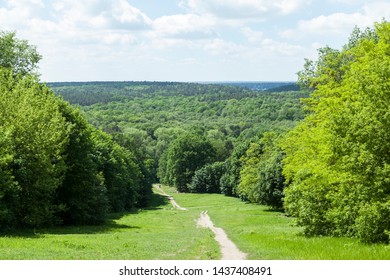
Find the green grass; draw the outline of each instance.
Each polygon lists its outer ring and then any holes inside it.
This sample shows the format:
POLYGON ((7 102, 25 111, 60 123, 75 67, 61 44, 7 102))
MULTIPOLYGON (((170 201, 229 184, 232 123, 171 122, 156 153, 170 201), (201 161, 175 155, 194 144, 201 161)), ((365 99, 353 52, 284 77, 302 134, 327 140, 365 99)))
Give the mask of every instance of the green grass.
POLYGON ((154 195, 153 207, 136 212, 112 216, 107 224, 100 226, 74 227, 62 227, 32 232, 26 231, 16 235, 0 237, 0 259, 11 259, 24 260, 28 259, 51 260, 87 259, 92 260, 98 259, 113 260, 117 259, 144 260, 162 259, 166 260, 185 259, 198 259, 203 260, 220 258, 220 252, 211 232, 205 229, 197 229, 195 221, 199 214, 195 211, 181 211, 173 209, 166 199, 158 195, 154 195))
MULTIPOLYGON (((248 253, 248 259, 294 260, 371 260, 375 259, 390 260, 390 246, 382 244, 372 245, 363 244, 356 239, 350 238, 320 237, 308 238, 302 235, 302 229, 298 227, 293 226, 295 220, 287 217, 281 212, 270 211, 268 207, 245 203, 236 198, 229 197, 213 194, 174 194, 176 201, 181 205, 189 209, 202 211, 207 210, 215 226, 223 228, 226 232, 231 240, 239 247, 241 251, 248 253)), ((170 189, 172 193, 175 191, 170 189)))
POLYGON ((222 256, 212 234, 208 229, 197 228, 196 221, 202 211, 207 210, 212 220, 217 227, 222 227, 242 251, 248 254, 248 259, 316 259, 329 260, 338 259, 360 260, 379 259, 390 260, 390 246, 381 244, 377 245, 365 245, 354 239, 325 237, 307 238, 301 235, 301 228, 292 226, 293 220, 278 212, 269 211, 267 207, 245 203, 236 198, 226 197, 222 195, 196 194, 184 194, 178 193, 172 188, 164 188, 167 193, 172 194, 179 205, 188 209, 188 211, 175 210, 164 197, 154 194, 153 205, 149 208, 141 210, 136 213, 125 213, 113 215, 105 225, 99 226, 77 227, 62 227, 32 231, 26 231, 8 236, 0 235, 0 259, 41 259, 46 260, 57 259, 105 259, 152 260, 156 259, 169 260, 196 260, 218 259, 222 256))

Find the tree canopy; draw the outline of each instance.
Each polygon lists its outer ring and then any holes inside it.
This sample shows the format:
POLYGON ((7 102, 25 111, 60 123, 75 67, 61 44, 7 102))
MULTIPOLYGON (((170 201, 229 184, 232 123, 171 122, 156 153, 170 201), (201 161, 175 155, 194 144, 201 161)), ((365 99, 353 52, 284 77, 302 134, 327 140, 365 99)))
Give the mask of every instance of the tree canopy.
POLYGON ((57 96, 46 85, 41 84, 35 72, 40 56, 28 42, 16 38, 14 33, 0 32, 0 226, 1 230, 22 227, 38 227, 59 224, 96 224, 104 222, 108 212, 130 210, 144 204, 150 192, 151 186, 145 178, 140 161, 131 151, 113 141, 111 136, 93 127, 79 111, 57 96))
POLYGON ((35 46, 31 45, 27 40, 21 40, 16 37, 16 32, 8 32, 0 31, 0 67, 11 69, 15 75, 37 74, 37 70, 38 64, 42 57, 38 52, 35 46))
POLYGON ((390 64, 390 24, 385 22, 375 24, 375 29, 362 32, 354 31, 348 44, 340 51, 332 50, 320 51, 318 60, 310 72, 301 72, 301 80, 307 81, 315 90, 305 103, 310 113, 303 122, 291 131, 283 144, 283 148, 287 155, 283 172, 290 184, 285 191, 285 207, 288 213, 298 218, 298 223, 304 226, 307 234, 329 234, 339 236, 356 236, 367 242, 389 241, 390 224, 390 186, 389 182, 390 160, 389 154, 390 146, 389 98, 390 64))

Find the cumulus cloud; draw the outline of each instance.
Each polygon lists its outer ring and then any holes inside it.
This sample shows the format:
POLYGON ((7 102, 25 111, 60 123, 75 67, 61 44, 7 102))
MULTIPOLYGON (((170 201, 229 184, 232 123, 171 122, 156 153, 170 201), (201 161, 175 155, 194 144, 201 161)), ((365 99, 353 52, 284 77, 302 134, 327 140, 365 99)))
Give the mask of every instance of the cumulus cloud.
POLYGON ((13 28, 17 27, 19 28, 29 26, 30 20, 36 17, 41 18, 44 13, 44 8, 45 6, 43 2, 38 0, 31 1, 25 0, 20 1, 12 0, 7 0, 9 1, 4 1, 6 5, 2 8, 0 8, 0 25, 4 28, 13 28))
POLYGON ((303 49, 300 45, 292 44, 285 42, 265 37, 264 32, 256 31, 248 27, 245 27, 241 29, 242 34, 246 37, 249 42, 253 44, 263 53, 270 55, 293 56, 298 54, 303 49))
POLYGON ((294 12, 303 6, 303 5, 309 1, 301 0, 188 0, 186 4, 193 11, 200 13, 208 13, 220 18, 229 19, 262 20, 272 15, 279 14, 286 15, 294 12))
POLYGON ((307 35, 314 34, 321 35, 332 34, 336 35, 347 34, 356 26, 363 28, 371 26, 375 22, 390 17, 390 3, 387 1, 373 1, 363 5, 360 11, 352 13, 345 13, 339 12, 326 15, 321 15, 308 20, 299 20, 297 28, 283 31, 281 34, 284 38, 300 37, 307 35))
POLYGON ((256 31, 248 27, 244 27, 242 28, 241 29, 241 33, 246 37, 249 42, 253 43, 257 43, 262 41, 264 36, 263 32, 259 31, 256 31))
MULTIPOLYGON (((333 36, 340 34, 347 36, 355 25, 363 27, 390 16, 390 2, 383 0, 366 1, 362 0, 324 0, 319 6, 311 0, 180 0, 151 4, 152 1, 118 0, 2 0, 0 4, 0 23, 1 29, 18 31, 18 37, 30 40, 44 56, 42 71, 50 76, 62 71, 74 78, 79 73, 90 72, 91 76, 98 71, 115 75, 114 69, 121 68, 120 74, 130 71, 137 74, 142 68, 146 74, 158 65, 167 73, 166 67, 186 65, 188 70, 192 64, 205 71, 204 63, 213 64, 217 68, 218 62, 224 61, 228 65, 240 65, 244 69, 246 64, 254 65, 253 71, 247 71, 251 74, 268 63, 273 64, 301 61, 312 48, 313 41, 317 47, 325 43, 333 43, 339 36, 333 36), (314 14, 313 18, 308 18, 308 14, 314 14), (310 9, 310 13, 306 13, 305 8, 310 9), (282 30, 286 25, 290 29, 282 30), (348 7, 343 10, 338 7, 348 7)), ((341 38, 345 44, 345 37, 341 38)))
POLYGON ((127 42, 132 41, 127 33, 151 29, 152 27, 152 20, 138 9, 130 5, 127 0, 114 0, 110 1, 94 0, 85 0, 81 1, 71 0, 58 0, 54 1, 44 0, 8 0, 5 5, 0 10, 0 25, 6 29, 16 30, 30 38, 35 35, 44 40, 44 37, 68 40, 77 40, 77 37, 85 37, 78 39, 84 41, 93 40, 97 37, 104 36, 102 42, 127 42), (112 32, 111 38, 107 39, 106 32, 112 32), (114 37, 118 39, 113 40, 114 37))
POLYGON ((85 0, 81 1, 73 0, 62 0, 54 2, 53 7, 60 19, 65 22, 69 23, 69 25, 75 25, 93 28, 129 29, 139 29, 148 28, 153 21, 138 9, 132 6, 125 0, 102 1, 96 0, 85 0))
POLYGON ((211 18, 206 16, 202 16, 194 14, 182 14, 180 15, 162 16, 153 21, 153 27, 154 27, 153 31, 149 33, 152 37, 157 37, 176 38, 192 40, 211 38, 216 37, 216 31, 213 29, 215 25, 215 21, 211 18))
POLYGON ((336 33, 345 33, 345 30, 351 30, 352 27, 358 23, 366 25, 373 23, 367 19, 367 17, 359 13, 348 14, 344 13, 335 13, 328 16, 322 15, 313 19, 299 22, 298 27, 299 31, 302 31, 306 33, 315 33, 319 34, 336 33))

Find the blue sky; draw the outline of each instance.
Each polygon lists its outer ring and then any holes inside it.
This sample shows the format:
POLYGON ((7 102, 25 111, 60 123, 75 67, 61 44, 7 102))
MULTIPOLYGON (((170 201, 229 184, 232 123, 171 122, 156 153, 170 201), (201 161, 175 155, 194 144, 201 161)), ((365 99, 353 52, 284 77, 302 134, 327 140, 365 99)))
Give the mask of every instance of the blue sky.
POLYGON ((318 47, 328 45, 339 49, 346 42, 354 26, 364 28, 368 26, 372 27, 374 22, 390 18, 390 1, 380 0, 364 1, 358 0, 151 0, 8 0, 0 0, 0 29, 4 31, 16 31, 19 38, 26 39, 36 46, 43 57, 40 67, 42 81, 96 81, 100 80, 197 81, 291 81, 296 80, 296 72, 303 68, 304 58, 315 59, 318 47))

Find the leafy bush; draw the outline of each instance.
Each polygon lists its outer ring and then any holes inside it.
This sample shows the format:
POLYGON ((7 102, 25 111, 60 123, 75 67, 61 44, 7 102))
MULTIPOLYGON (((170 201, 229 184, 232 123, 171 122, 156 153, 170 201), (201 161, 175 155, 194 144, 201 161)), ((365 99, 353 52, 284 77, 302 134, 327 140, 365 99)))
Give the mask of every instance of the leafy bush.
POLYGON ((390 65, 390 23, 384 22, 375 25, 375 29, 362 32, 355 30, 349 42, 341 51, 325 48, 320 50, 318 62, 308 62, 300 75, 301 82, 311 87, 314 91, 305 103, 309 113, 302 123, 292 130, 282 145, 286 156, 283 173, 291 184, 285 191, 285 207, 288 213, 297 217, 298 224, 304 226, 306 233, 313 235, 355 236, 366 242, 388 241, 390 188, 389 182, 390 168, 390 134, 389 95, 390 65))
POLYGON ((191 182, 192 178, 197 170, 201 168, 205 165, 212 162, 215 156, 215 151, 212 145, 206 140, 196 134, 186 134, 175 140, 168 148, 165 155, 160 162, 160 165, 166 167, 160 173, 162 177, 159 179, 164 183, 174 186, 181 192, 188 192, 188 186, 191 182))
POLYGON ((356 223, 357 232, 358 236, 363 242, 368 243, 383 242, 388 243, 390 238, 389 234, 390 224, 390 199, 385 203, 381 203, 369 204, 361 208, 356 223))
POLYGON ((216 163, 206 165, 200 169, 196 171, 189 186, 189 191, 195 193, 221 193, 220 184, 220 180, 225 171, 225 166, 224 162, 214 162, 216 163))

